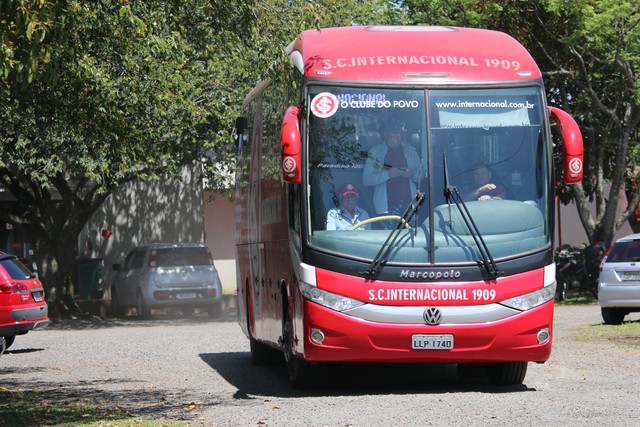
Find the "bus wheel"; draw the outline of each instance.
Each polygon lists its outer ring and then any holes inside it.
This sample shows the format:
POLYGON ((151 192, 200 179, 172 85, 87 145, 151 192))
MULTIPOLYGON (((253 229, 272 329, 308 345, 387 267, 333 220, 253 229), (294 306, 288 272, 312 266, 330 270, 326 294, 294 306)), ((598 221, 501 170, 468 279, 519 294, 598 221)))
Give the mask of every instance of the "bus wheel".
POLYGON ((312 388, 319 384, 322 376, 322 365, 308 362, 296 356, 293 352, 293 348, 292 344, 293 340, 292 326, 289 315, 287 313, 283 326, 283 342, 285 359, 288 373, 289 380, 295 388, 300 389, 312 388))
POLYGON ((501 386, 522 384, 526 375, 528 363, 526 362, 502 362, 498 363, 485 363, 487 376, 492 385, 501 385, 501 386))

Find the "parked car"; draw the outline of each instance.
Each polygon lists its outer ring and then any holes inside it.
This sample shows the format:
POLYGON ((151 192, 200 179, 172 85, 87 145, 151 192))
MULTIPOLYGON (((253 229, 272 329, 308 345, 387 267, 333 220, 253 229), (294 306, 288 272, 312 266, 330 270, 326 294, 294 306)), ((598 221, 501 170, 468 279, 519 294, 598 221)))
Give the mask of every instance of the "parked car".
POLYGON ((0 339, 0 350, 8 349, 14 342, 17 335, 23 335, 36 328, 44 328, 49 324, 48 307, 45 298, 44 289, 36 273, 32 272, 18 260, 16 256, 0 252, 0 339))
POLYGON ((640 234, 634 234, 619 239, 614 243, 603 259, 600 268, 598 291, 598 298, 601 309, 601 313, 605 324, 621 324, 628 313, 640 311, 640 234))
POLYGON ((185 314, 191 314, 196 307, 206 309, 209 315, 214 318, 221 317, 222 301, 222 289, 219 276, 208 248, 201 244, 167 244, 157 243, 136 247, 128 253, 123 264, 114 264, 112 268, 117 271, 111 287, 111 303, 112 311, 115 316, 123 316, 127 307, 136 307, 138 317, 149 318, 153 308, 179 307, 185 314))

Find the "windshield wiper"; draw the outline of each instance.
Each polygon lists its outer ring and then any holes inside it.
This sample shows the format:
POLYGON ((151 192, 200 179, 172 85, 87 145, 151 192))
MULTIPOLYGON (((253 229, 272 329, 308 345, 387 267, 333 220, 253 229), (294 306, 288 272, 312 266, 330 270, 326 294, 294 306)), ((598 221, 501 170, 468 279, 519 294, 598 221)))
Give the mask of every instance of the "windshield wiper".
POLYGON ((417 213, 421 204, 425 201, 425 194, 418 190, 394 228, 390 233, 371 263, 367 270, 360 272, 360 274, 366 278, 371 279, 376 278, 385 263, 394 244, 400 235, 402 229, 406 227, 417 213))
POLYGON ((479 230, 465 204, 456 186, 449 184, 448 170, 446 156, 446 152, 443 152, 444 180, 444 195, 450 208, 452 200, 454 202, 462 218, 470 232, 475 242, 479 252, 482 257, 482 261, 485 269, 489 277, 493 279, 497 277, 501 274, 479 230))

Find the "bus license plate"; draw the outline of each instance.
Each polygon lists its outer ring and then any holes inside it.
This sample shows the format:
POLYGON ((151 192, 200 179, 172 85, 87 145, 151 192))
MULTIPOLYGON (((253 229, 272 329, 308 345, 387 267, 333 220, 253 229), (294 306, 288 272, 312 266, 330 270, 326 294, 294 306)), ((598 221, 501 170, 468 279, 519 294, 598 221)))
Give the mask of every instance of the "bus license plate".
POLYGON ((180 300, 189 299, 194 299, 198 296, 194 293, 177 293, 176 295, 176 299, 182 299, 180 300))
POLYGON ((454 339, 453 335, 448 334, 440 335, 429 335, 417 334, 412 336, 412 349, 421 350, 450 350, 454 348, 454 339))

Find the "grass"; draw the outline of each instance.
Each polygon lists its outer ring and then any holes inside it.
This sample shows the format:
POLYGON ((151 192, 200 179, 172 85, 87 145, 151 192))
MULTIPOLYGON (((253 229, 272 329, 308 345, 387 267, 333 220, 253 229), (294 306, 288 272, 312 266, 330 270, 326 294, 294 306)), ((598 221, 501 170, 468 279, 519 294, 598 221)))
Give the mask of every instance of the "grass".
MULTIPOLYGON (((586 325, 579 328, 572 334, 573 338, 581 341, 594 342, 601 342, 606 341, 614 344, 620 347, 637 349, 640 350, 640 321, 626 321, 620 325, 608 325, 602 324, 586 325)), ((597 304, 597 299, 589 296, 576 296, 568 298, 561 302, 556 302, 556 304, 564 305, 579 304, 597 304)))
POLYGON ((572 337, 581 341, 596 342, 601 342, 606 341, 614 344, 619 347, 636 349, 640 351, 640 321, 627 321, 620 325, 607 325, 603 324, 589 325, 584 326, 576 330, 572 337))
POLYGON ((580 295, 567 297, 564 301, 556 301, 556 305, 560 304, 561 305, 567 305, 578 304, 582 305, 589 304, 593 304, 597 303, 597 299, 592 296, 588 295, 580 295))
MULTIPOLYGON (((620 325, 607 325, 603 324, 586 325, 579 328, 571 335, 574 339, 589 342, 609 342, 614 344, 619 347, 630 348, 640 350, 640 321, 627 321, 620 325)), ((590 296, 576 296, 568 298, 561 302, 556 302, 556 304, 564 305, 579 304, 597 304, 598 300, 590 296)))
POLYGON ((71 427, 85 426, 94 427, 185 427, 193 424, 181 421, 167 420, 145 420, 133 417, 109 401, 100 401, 73 397, 66 397, 56 396, 49 392, 35 391, 12 391, 0 386, 0 419, 4 427, 50 426, 71 427))

